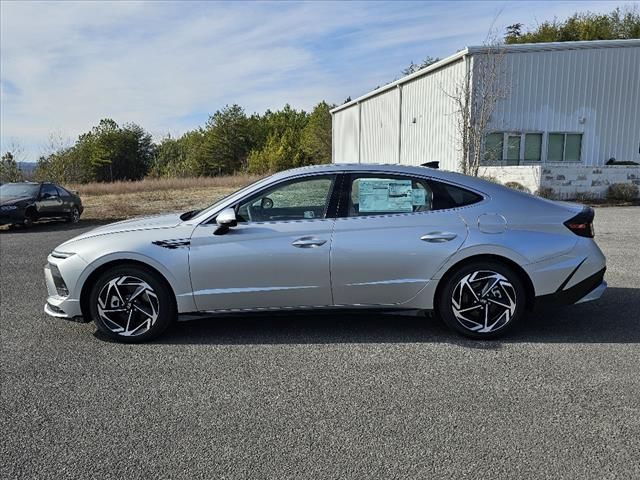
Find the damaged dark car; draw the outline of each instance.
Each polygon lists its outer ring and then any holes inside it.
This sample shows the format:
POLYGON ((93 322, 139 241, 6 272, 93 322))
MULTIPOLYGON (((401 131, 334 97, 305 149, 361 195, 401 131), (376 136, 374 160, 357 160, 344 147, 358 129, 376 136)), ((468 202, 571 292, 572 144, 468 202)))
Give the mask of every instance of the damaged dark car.
POLYGON ((47 219, 58 219, 77 224, 83 211, 81 199, 77 194, 53 183, 19 182, 21 183, 7 183, 0 186, 0 225, 14 226, 19 225, 27 227, 40 220, 47 219))

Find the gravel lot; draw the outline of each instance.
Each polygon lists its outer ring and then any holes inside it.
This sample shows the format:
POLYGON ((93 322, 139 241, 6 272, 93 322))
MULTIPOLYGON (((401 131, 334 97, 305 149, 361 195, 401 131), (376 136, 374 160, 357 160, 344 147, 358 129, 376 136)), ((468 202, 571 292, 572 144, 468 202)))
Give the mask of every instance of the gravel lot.
POLYGON ((49 318, 41 312, 46 293, 41 270, 48 252, 64 240, 83 231, 86 226, 42 225, 28 231, 0 232, 1 256, 1 478, 254 478, 258 479, 347 478, 640 478, 640 207, 597 209, 596 217, 597 240, 608 258, 608 290, 598 302, 531 314, 529 321, 500 342, 472 342, 456 337, 435 321, 402 316, 238 318, 193 322, 176 326, 157 343, 141 345, 113 344, 96 335, 93 324, 78 324, 49 318))

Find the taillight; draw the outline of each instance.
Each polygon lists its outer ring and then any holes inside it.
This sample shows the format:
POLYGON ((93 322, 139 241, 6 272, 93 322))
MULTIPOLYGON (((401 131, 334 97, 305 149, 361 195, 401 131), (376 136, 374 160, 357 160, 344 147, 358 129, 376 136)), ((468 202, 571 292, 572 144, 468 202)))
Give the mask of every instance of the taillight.
POLYGON ((595 213, 593 209, 589 207, 585 207, 578 215, 564 222, 564 225, 575 234, 582 237, 593 238, 595 231, 594 233, 593 221, 595 213))

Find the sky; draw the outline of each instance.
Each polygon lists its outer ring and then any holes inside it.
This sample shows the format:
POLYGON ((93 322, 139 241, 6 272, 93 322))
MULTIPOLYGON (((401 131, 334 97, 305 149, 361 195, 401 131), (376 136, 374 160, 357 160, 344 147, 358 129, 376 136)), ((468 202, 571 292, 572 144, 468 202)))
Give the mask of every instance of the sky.
POLYGON ((616 7, 637 2, 452 1, 440 2, 212 2, 126 1, 46 2, 1 0, 0 11, 0 150, 20 148, 19 161, 34 161, 47 151, 50 135, 69 145, 103 118, 112 118, 119 123, 137 122, 159 139, 170 133, 173 137, 203 124, 213 112, 235 102, 249 113, 278 109, 286 104, 310 111, 320 100, 340 104, 349 96, 356 97, 400 76, 400 72, 412 61, 418 62, 427 56, 446 57, 469 45, 481 45, 492 28, 501 36, 505 26, 518 22, 530 27, 553 17, 562 19, 577 11, 609 12, 616 7))

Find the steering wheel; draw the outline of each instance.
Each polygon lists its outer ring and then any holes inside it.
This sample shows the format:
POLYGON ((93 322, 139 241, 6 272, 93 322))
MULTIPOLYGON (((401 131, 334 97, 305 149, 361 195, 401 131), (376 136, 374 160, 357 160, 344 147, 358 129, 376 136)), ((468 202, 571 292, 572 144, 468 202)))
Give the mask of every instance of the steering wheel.
POLYGON ((274 204, 272 199, 268 197, 263 197, 261 201, 261 208, 264 210, 272 208, 274 204))

